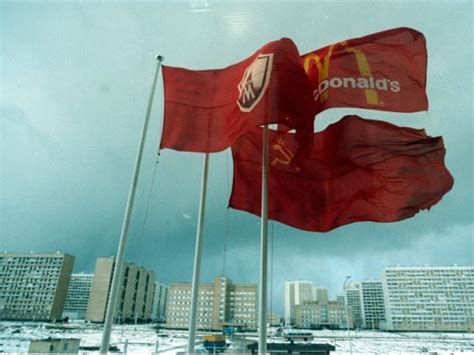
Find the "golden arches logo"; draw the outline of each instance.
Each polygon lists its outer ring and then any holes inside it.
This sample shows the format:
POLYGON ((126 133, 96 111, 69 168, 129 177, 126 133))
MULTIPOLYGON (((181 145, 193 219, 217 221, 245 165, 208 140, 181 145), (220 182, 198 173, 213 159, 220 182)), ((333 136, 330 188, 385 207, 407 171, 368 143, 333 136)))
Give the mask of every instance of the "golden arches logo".
MULTIPOLYGON (((324 58, 322 62, 321 59, 317 54, 311 53, 305 57, 304 64, 305 73, 309 73, 310 65, 311 67, 311 62, 314 62, 317 68, 318 72, 318 85, 324 80, 328 80, 329 70, 329 65, 332 52, 336 44, 329 46, 328 54, 324 58)), ((324 102, 328 97, 329 92, 325 91, 320 96, 321 101, 324 102)))
MULTIPOLYGON (((340 42, 344 47, 346 51, 355 55, 357 64, 360 72, 361 76, 370 78, 372 75, 367 59, 364 53, 360 50, 355 48, 348 45, 346 41, 340 42)), ((373 105, 378 105, 379 103, 377 91, 374 89, 365 89, 366 103, 373 105)))
POLYGON ((385 91, 390 90, 393 92, 400 92, 400 84, 396 81, 391 81, 387 79, 381 79, 375 80, 373 76, 366 56, 361 50, 351 46, 345 41, 329 46, 327 54, 322 57, 314 53, 310 53, 305 56, 303 64, 306 72, 309 75, 312 65, 315 65, 317 69, 317 88, 314 95, 315 100, 319 99, 322 102, 326 101, 329 96, 328 87, 336 88, 345 87, 359 88, 365 90, 365 98, 368 105, 380 105, 377 89, 385 91), (333 78, 329 79, 329 71, 331 56, 333 55, 334 49, 338 45, 342 46, 346 52, 353 54, 355 58, 360 75, 359 78, 348 77, 342 78, 333 78))

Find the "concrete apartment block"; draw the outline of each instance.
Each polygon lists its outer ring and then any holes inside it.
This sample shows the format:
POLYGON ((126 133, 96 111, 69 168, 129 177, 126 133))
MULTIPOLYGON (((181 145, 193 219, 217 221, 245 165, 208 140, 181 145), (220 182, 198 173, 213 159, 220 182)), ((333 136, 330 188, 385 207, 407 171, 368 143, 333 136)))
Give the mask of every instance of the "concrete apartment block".
POLYGON ((474 327, 474 266, 398 266, 388 267, 383 270, 382 278, 387 314, 387 320, 384 328, 397 331, 451 331, 472 332, 474 327))
MULTIPOLYGON (((215 277, 213 284, 200 284, 199 289, 197 327, 200 329, 206 329, 221 330, 225 326, 239 326, 245 329, 255 330, 257 326, 257 290, 256 285, 248 284, 233 284, 231 280, 225 277, 215 277)), ((188 283, 178 283, 169 285, 169 287, 166 311, 167 328, 188 329, 189 323, 192 284, 188 283)))
POLYGON ((70 279, 74 264, 74 256, 58 252, 49 254, 31 253, 6 253, 0 254, 0 319, 56 321, 61 319, 64 307, 70 279))
MULTIPOLYGON (((154 273, 131 263, 126 263, 123 268, 119 293, 119 298, 116 310, 114 316, 121 322, 145 322, 151 320, 151 312, 153 304, 154 285, 155 279, 154 273)), ((115 263, 114 258, 98 258, 96 264, 96 268, 93 279, 91 293, 87 310, 86 320, 99 323, 104 322, 115 263)))

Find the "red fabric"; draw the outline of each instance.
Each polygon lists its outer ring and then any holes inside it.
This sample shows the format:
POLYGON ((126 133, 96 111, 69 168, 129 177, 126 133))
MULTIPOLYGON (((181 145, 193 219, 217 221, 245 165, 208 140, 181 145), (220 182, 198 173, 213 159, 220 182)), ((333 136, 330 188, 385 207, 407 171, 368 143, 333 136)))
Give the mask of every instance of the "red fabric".
MULTIPOLYGON (((438 202, 453 185, 453 179, 444 164, 445 149, 441 137, 430 137, 422 130, 396 126, 386 122, 363 119, 357 116, 347 116, 320 133, 315 133, 311 150, 303 159, 294 162, 298 145, 293 134, 270 131, 270 158, 268 186, 268 218, 308 231, 329 231, 339 226, 358 221, 392 222, 411 217, 422 209, 427 209, 438 202)), ((229 206, 258 215, 261 209, 261 173, 262 129, 258 127, 239 139, 232 147, 234 166, 234 181, 229 206)))
MULTIPOLYGON (((250 57, 237 64, 218 70, 190 70, 164 66, 163 71, 165 94, 164 125, 160 148, 169 148, 181 151, 204 152, 216 152, 226 149, 242 134, 259 125, 267 123, 282 123, 292 128, 312 127, 314 115, 314 102, 312 96, 312 86, 303 68, 297 48, 290 39, 286 38, 267 44, 250 57), (239 87, 247 69, 256 61, 258 55, 273 54, 271 61, 271 69, 265 76, 262 68, 252 71, 247 84, 254 85, 259 78, 269 78, 266 88, 253 107, 245 111, 237 104, 242 97, 239 87)), ((249 88, 258 93, 253 85, 249 88)))
POLYGON ((314 51, 301 56, 306 71, 314 86, 314 96, 317 112, 334 107, 354 107, 387 111, 406 112, 424 111, 428 109, 428 101, 426 95, 426 74, 427 58, 426 43, 423 34, 412 29, 406 28, 396 28, 362 37, 340 42, 314 51))

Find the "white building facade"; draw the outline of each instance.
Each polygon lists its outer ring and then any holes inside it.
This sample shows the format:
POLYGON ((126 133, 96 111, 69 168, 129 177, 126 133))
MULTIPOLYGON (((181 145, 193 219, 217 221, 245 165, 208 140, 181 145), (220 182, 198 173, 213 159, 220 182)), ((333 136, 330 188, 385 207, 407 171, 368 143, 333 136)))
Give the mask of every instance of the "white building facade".
POLYGON ((295 321, 294 325, 299 328, 307 328, 320 329, 324 328, 341 329, 346 329, 349 321, 349 326, 352 327, 352 321, 346 312, 347 310, 343 301, 333 300, 335 301, 328 300, 330 301, 305 301, 300 305, 295 305, 295 321))
POLYGON ((362 309, 361 298, 360 283, 350 283, 344 291, 345 293, 344 297, 344 301, 351 313, 354 328, 359 329, 363 327, 362 309))
POLYGON ((366 329, 379 329, 381 324, 384 323, 386 318, 385 313, 385 303, 382 282, 379 280, 367 280, 365 281, 361 281, 359 285, 360 291, 361 307, 362 327, 366 329))
POLYGON ((155 281, 155 292, 153 304, 152 320, 159 322, 166 322, 166 308, 167 300, 168 296, 169 286, 155 281))
POLYGON ((93 274, 77 273, 79 274, 72 274, 70 279, 69 286, 63 313, 63 317, 67 317, 70 319, 85 319, 87 308, 88 303, 92 286, 93 274))
POLYGON ((389 330, 412 331, 472 331, 474 320, 474 266, 420 266, 416 267, 402 266, 384 268, 382 277, 387 313, 387 319, 385 327, 389 330))
MULTIPOLYGON (((213 284, 199 284, 197 315, 197 327, 200 329, 222 330, 224 326, 234 326, 249 330, 257 330, 257 289, 255 284, 233 284, 231 280, 226 277, 215 277, 213 284)), ((166 311, 166 324, 167 328, 187 329, 189 325, 189 321, 191 301, 191 293, 192 285, 189 283, 178 283, 170 285, 167 302, 166 311)))
POLYGON ((295 281, 285 281, 284 298, 284 307, 285 325, 295 324, 296 319, 295 306, 301 305, 305 302, 328 302, 328 292, 327 288, 319 287, 315 286, 312 281, 300 280, 295 281))

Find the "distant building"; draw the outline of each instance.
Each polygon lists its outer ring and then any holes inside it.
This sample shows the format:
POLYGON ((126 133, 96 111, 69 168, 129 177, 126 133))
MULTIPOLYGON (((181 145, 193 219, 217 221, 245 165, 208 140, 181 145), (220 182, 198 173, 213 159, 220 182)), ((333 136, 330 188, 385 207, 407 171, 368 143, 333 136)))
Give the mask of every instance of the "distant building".
POLYGON ((267 323, 271 326, 277 326, 281 324, 281 322, 280 315, 276 313, 272 312, 268 312, 267 315, 267 323))
MULTIPOLYGON (((231 280, 226 277, 215 277, 213 284, 201 284, 199 287, 199 294, 197 316, 197 327, 200 329, 209 329, 220 330, 227 326, 237 326, 246 329, 256 330, 257 326, 257 304, 256 285, 252 284, 233 284, 231 280)), ((170 285, 166 310, 167 327, 172 328, 176 328, 187 329, 189 325, 192 283, 177 283, 170 285)))
POLYGON ((54 321, 61 320, 70 278, 74 263, 74 256, 58 252, 53 254, 17 253, 6 253, 0 254, 0 319, 54 321))
POLYGON ((379 329, 382 322, 385 322, 385 309, 384 296, 382 282, 378 280, 367 280, 359 282, 361 306, 362 326, 366 329, 379 329))
POLYGON ((69 286, 64 309, 63 313, 63 317, 67 317, 70 319, 85 319, 87 308, 88 303, 92 286, 93 274, 77 273, 79 274, 72 274, 70 279, 69 286))
POLYGON ((162 322, 166 321, 166 308, 169 286, 161 283, 155 282, 155 294, 154 298, 153 305, 152 319, 155 321, 162 322))
POLYGON ((389 330, 412 331, 472 331, 474 323, 474 266, 398 266, 396 267, 388 267, 383 270, 382 278, 387 309, 387 319, 385 328, 389 330))
POLYGON ((362 328, 364 324, 362 316, 361 292, 360 287, 360 283, 350 283, 344 291, 345 293, 345 299, 344 301, 348 308, 350 309, 352 317, 353 327, 358 329, 362 328))
POLYGON ((313 287, 313 300, 315 301, 322 302, 326 302, 329 300, 328 297, 328 289, 324 287, 315 287, 317 286, 313 287))
MULTIPOLYGON (((169 290, 166 309, 166 326, 169 328, 188 329, 189 323, 192 285, 188 283, 175 283, 170 285, 169 290)), ((199 298, 197 314, 197 329, 213 329, 214 288, 214 284, 201 284, 199 287, 199 298)))
MULTIPOLYGON (((317 293, 312 281, 307 281, 300 280, 296 281, 285 281, 284 298, 284 302, 285 322, 287 325, 294 324, 295 320, 295 306, 303 303, 309 301, 316 301, 317 293)), ((325 296, 320 292, 320 297, 325 296)), ((327 299, 327 292, 326 297, 327 299)))
MULTIPOLYGON (((155 277, 153 272, 137 266, 131 263, 125 263, 122 271, 121 284, 117 306, 114 317, 120 322, 146 322, 151 320, 153 302, 155 277)), ((96 266, 86 314, 86 320, 99 323, 104 322, 112 280, 115 263, 114 257, 108 258, 98 258, 96 262, 96 266)))
POLYGON ((79 351, 80 339, 74 338, 46 338, 48 339, 35 340, 31 340, 29 348, 28 353, 34 354, 43 353, 56 353, 60 354, 69 353, 78 353, 79 351))
POLYGON ((349 320, 349 324, 352 328, 352 320, 350 316, 348 317, 346 313, 346 308, 343 302, 339 301, 306 301, 301 304, 295 306, 295 320, 294 325, 299 328, 310 328, 319 329, 323 328, 340 329, 347 327, 347 323, 349 320))

